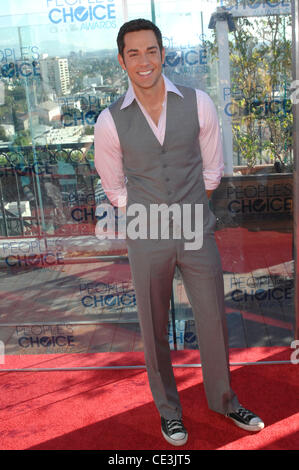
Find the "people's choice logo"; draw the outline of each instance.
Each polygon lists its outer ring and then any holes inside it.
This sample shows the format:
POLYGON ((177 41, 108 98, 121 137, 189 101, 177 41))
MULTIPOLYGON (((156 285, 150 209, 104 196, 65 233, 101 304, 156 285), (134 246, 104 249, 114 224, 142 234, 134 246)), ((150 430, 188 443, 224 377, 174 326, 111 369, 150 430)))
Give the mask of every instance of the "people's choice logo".
POLYGON ((291 0, 282 0, 278 1, 268 0, 234 0, 229 2, 226 0, 220 0, 220 7, 224 7, 228 11, 236 12, 243 11, 253 11, 256 13, 265 14, 269 14, 282 13, 289 10, 291 6, 291 0))
POLYGON ((61 24, 59 23, 69 24, 99 21, 112 20, 116 20, 115 1, 113 0, 46 0, 48 9, 49 10, 48 15, 50 22, 56 25, 61 24))

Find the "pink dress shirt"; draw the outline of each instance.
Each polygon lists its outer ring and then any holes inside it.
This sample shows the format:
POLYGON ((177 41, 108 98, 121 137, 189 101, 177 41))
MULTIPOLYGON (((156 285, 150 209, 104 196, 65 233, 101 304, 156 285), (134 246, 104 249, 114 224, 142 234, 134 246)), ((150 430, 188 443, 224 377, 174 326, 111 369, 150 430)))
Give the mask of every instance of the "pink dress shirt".
MULTIPOLYGON (((126 206, 127 200, 126 180, 124 175, 122 161, 123 157, 115 124, 108 107, 99 116, 95 125, 94 141, 95 149, 95 167, 100 176, 102 186, 108 198, 113 205, 120 207, 126 206)), ((206 190, 213 190, 219 185, 224 169, 221 135, 216 109, 214 104, 209 95, 202 91, 197 89, 196 92, 199 124, 200 126, 199 139, 203 163, 203 174, 206 190)), ((124 99, 121 109, 130 105, 135 98, 149 124, 154 134, 162 146, 165 137, 166 121, 167 97, 167 92, 173 92, 183 97, 181 93, 169 79, 163 75, 165 86, 165 97, 163 105, 163 109, 157 127, 148 113, 137 99, 132 85, 130 85, 124 99)))

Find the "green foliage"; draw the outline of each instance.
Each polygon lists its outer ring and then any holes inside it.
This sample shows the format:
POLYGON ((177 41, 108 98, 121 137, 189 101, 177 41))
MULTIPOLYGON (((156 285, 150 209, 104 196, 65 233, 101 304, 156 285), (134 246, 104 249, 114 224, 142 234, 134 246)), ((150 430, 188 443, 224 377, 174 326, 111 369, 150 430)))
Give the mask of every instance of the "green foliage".
MULTIPOLYGON (((292 31, 291 16, 280 15, 282 16, 272 16, 244 18, 235 19, 236 30, 229 34, 232 108, 234 112, 232 119, 232 125, 234 152, 238 153, 241 161, 246 161, 249 168, 261 162, 268 163, 278 160, 285 167, 292 168, 292 130, 293 118, 289 96, 289 91, 292 80, 292 31), (274 105, 277 99, 281 104, 280 109, 274 105), (274 103, 271 110, 270 103, 274 103)), ((206 47, 211 55, 216 61, 218 57, 217 36, 213 31, 212 40, 206 42, 206 47)), ((228 0, 224 4, 228 6, 236 4, 236 0, 228 0)), ((270 1, 275 4, 276 0, 270 1)))
POLYGON ((237 119, 233 120, 234 147, 241 157, 246 160, 249 167, 254 166, 258 161, 271 162, 278 160, 284 165, 290 165, 290 151, 292 143, 292 126, 293 118, 287 97, 289 85, 292 80, 292 61, 290 32, 291 28, 291 19, 283 16, 269 16, 256 19, 240 18, 237 22, 237 30, 233 32, 233 36, 230 42, 230 49, 232 90, 239 90, 233 101, 235 105, 242 110, 237 119), (265 111, 265 104, 274 103, 278 99, 283 105, 277 110, 274 105, 270 110, 265 111))
POLYGON ((30 131, 20 131, 15 135, 14 144, 16 146, 24 147, 29 145, 31 144, 31 140, 30 131))
POLYGON ((2 141, 6 141, 7 139, 6 133, 4 128, 0 125, 0 140, 2 141))

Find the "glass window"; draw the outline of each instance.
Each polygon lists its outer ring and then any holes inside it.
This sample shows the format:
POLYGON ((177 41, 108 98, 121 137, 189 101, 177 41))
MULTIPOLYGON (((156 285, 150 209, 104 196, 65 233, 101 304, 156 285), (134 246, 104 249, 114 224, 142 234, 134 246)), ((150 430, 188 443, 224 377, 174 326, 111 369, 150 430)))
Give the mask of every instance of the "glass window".
MULTIPOLYGON (((289 346, 294 336, 295 315, 294 292, 293 182, 294 170, 292 87, 293 78, 291 1, 214 0, 105 0, 101 2, 57 0, 30 1, 13 0, 0 6, 0 239, 2 295, 0 314, 0 340, 4 343, 7 367, 19 368, 22 357, 37 367, 39 355, 50 354, 50 365, 62 354, 60 365, 67 364, 69 353, 98 353, 97 365, 112 363, 111 352, 143 351, 126 244, 123 239, 99 239, 95 234, 96 223, 107 217, 118 220, 118 213, 112 208, 105 213, 102 204, 109 204, 94 165, 94 125, 100 113, 126 91, 129 81, 117 61, 116 35, 124 21, 139 17, 153 20, 161 28, 166 54, 163 72, 173 82, 203 90, 213 99, 221 123, 225 168, 221 184, 213 194, 210 205, 217 218, 216 237, 223 263, 227 320, 231 348, 249 348, 263 346, 289 346)), ((169 318, 169 339, 172 349, 195 349, 197 341, 192 313, 178 270, 174 279, 169 318)), ((83 356, 78 354, 75 365, 81 364, 83 356)))

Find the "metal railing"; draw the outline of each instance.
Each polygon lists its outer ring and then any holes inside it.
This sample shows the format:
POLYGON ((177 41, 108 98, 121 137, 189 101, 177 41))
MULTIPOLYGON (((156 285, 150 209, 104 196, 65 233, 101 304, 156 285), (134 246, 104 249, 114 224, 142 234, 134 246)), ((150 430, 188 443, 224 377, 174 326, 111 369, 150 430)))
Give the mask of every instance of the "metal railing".
POLYGON ((43 235, 47 230, 47 222, 56 218, 61 224, 66 207, 71 207, 77 204, 81 205, 94 206, 97 199, 102 200, 105 196, 98 180, 98 175, 94 167, 92 145, 91 143, 62 143, 35 147, 35 155, 33 156, 32 146, 28 146, 13 148, 6 146, 0 147, 0 237, 43 235))

